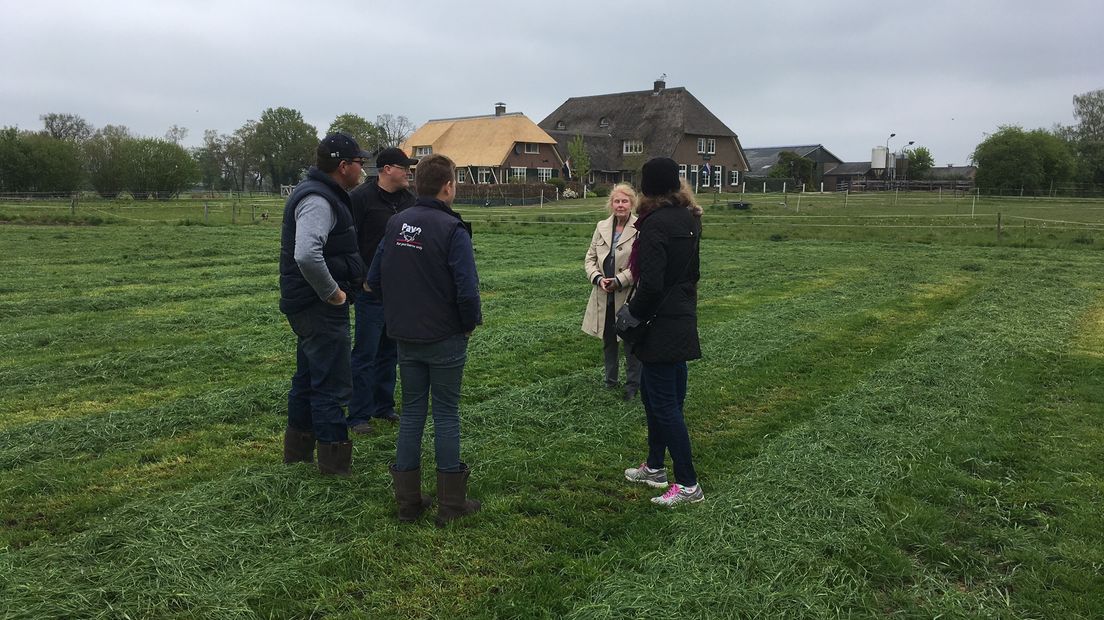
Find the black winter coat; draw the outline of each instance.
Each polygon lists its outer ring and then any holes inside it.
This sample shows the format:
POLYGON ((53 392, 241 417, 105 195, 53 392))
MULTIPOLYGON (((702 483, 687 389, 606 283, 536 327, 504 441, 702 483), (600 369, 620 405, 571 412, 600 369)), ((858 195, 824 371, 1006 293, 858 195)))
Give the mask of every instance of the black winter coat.
POLYGON ((643 321, 655 315, 644 339, 633 346, 633 352, 643 363, 667 363, 699 359, 701 355, 696 319, 697 285, 700 276, 699 269, 698 242, 701 232, 701 221, 681 205, 667 204, 637 221, 638 239, 633 249, 637 270, 635 291, 629 305, 631 314, 643 321), (668 287, 673 287, 665 299, 668 287))

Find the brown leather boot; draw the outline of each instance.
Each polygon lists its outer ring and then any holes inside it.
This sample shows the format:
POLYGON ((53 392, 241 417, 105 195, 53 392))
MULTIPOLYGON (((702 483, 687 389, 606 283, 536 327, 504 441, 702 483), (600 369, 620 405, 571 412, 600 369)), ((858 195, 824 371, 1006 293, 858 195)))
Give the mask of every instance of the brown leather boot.
POLYGON ((436 523, 438 527, 442 527, 450 521, 478 512, 481 506, 480 502, 466 497, 467 480, 470 474, 470 470, 465 464, 461 464, 464 470, 458 472, 437 472, 438 512, 436 523))
POLYGON ((318 458, 318 468, 321 474, 347 477, 351 475, 352 441, 343 441, 341 442, 327 443, 317 442, 318 458))
POLYGON ((285 429, 284 442, 284 463, 289 464, 299 462, 303 462, 310 463, 314 461, 314 454, 315 438, 313 432, 307 431, 299 431, 289 427, 285 429))
POLYGON ((394 483, 394 490, 396 501, 398 505, 398 521, 407 523, 416 521, 431 505, 432 501, 431 497, 422 493, 420 483, 420 469, 408 471, 396 471, 392 465, 389 469, 394 483))

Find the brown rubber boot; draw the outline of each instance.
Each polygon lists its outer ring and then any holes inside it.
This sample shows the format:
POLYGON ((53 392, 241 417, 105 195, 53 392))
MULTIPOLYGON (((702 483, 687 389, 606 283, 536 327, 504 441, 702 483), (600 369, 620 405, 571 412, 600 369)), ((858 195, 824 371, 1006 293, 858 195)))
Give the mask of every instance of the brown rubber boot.
POLYGON ((313 432, 307 431, 298 431, 289 427, 285 429, 284 442, 284 463, 287 464, 302 462, 310 463, 314 461, 314 454, 315 438, 313 432))
POLYGON ((396 471, 392 465, 389 469, 394 483, 394 490, 396 501, 398 505, 398 518, 400 522, 408 523, 416 521, 431 505, 432 497, 421 493, 420 469, 408 471, 396 471))
POLYGON ((466 497, 467 480, 470 474, 470 470, 465 464, 461 464, 464 470, 458 472, 437 472, 438 507, 437 526, 442 527, 450 521, 478 512, 481 506, 480 502, 466 497))
POLYGON ((321 474, 347 477, 351 475, 352 441, 346 441, 330 443, 317 442, 318 456, 318 468, 321 474))

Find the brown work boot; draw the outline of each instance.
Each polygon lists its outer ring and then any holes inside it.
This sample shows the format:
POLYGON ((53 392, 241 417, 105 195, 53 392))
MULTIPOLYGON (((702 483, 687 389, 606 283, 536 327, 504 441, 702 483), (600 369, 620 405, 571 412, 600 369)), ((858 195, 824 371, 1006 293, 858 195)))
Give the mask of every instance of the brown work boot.
POLYGON ((436 521, 437 527, 442 527, 450 521, 478 512, 481 506, 480 502, 466 497, 467 480, 470 474, 470 470, 465 464, 461 464, 464 470, 458 472, 437 472, 438 514, 436 521))
POLYGON ((408 471, 396 471, 392 465, 389 470, 393 479, 395 496, 398 507, 398 521, 407 523, 416 521, 431 505, 432 501, 431 497, 422 493, 420 483, 420 469, 408 471))
POLYGON ((310 463, 314 461, 314 454, 315 438, 313 432, 309 431, 299 431, 289 427, 285 429, 284 442, 284 463, 287 464, 302 462, 310 463))
POLYGON ((321 474, 347 477, 351 475, 352 442, 348 441, 328 443, 317 442, 318 458, 318 468, 321 474))

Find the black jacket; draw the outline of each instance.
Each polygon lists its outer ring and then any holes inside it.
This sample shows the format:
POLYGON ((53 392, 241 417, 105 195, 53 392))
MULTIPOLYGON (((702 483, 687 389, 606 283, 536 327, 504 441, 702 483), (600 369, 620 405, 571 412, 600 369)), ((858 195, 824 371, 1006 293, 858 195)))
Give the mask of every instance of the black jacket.
POLYGON ((311 194, 318 194, 327 200, 335 217, 335 225, 322 249, 322 253, 331 275, 342 289, 351 294, 360 288, 367 274, 365 264, 358 252, 348 193, 329 176, 313 167, 308 171, 307 179, 298 184, 286 203, 283 218, 279 264, 280 276, 280 310, 286 314, 292 314, 305 309, 315 303, 323 303, 302 274, 294 257, 294 250, 296 230, 295 209, 303 198, 311 194))
POLYGON ((415 205, 390 219, 368 277, 368 285, 382 297, 388 336, 396 340, 427 343, 439 341, 457 334, 471 332, 482 320, 478 280, 469 225, 446 204, 433 198, 419 197, 415 205))
POLYGON ((361 256, 369 269, 390 216, 415 204, 415 196, 406 188, 392 194, 383 191, 376 182, 368 182, 351 191, 353 221, 357 232, 357 240, 361 256))
POLYGON ((699 269, 698 243, 701 232, 701 222, 682 205, 666 204, 637 221, 638 238, 634 247, 636 272, 636 290, 628 304, 631 314, 643 321, 655 315, 645 338, 634 346, 633 352, 643 363, 668 363, 701 358, 696 318, 697 284, 700 276, 699 269), (670 286, 670 294, 664 298, 670 286))

